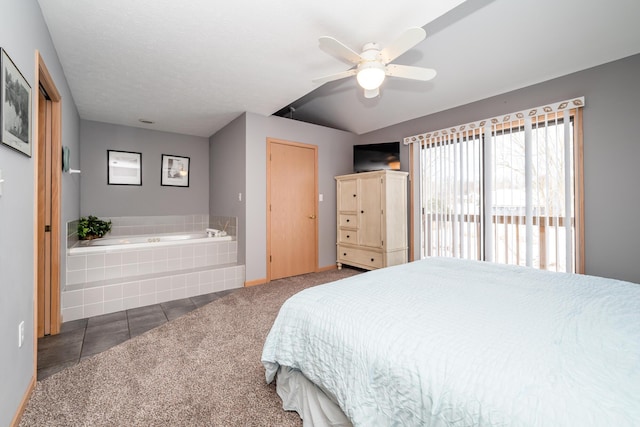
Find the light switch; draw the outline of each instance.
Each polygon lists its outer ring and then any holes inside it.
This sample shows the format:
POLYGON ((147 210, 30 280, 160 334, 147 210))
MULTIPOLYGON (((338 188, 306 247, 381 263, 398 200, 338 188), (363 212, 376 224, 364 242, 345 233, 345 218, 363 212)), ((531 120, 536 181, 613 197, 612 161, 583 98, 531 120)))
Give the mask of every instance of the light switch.
POLYGON ((2 196, 3 192, 3 186, 4 180, 2 176, 2 170, 0 170, 0 196, 2 196))
POLYGON ((322 202, 323 200, 323 195, 321 192, 319 195, 319 202, 322 202))

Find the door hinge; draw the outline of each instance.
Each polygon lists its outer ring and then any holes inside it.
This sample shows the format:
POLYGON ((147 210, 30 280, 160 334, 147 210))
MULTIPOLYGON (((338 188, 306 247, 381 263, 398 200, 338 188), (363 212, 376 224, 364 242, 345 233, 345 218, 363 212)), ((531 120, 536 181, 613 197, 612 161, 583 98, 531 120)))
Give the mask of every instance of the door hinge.
POLYGON ((45 225, 44 230, 46 232, 51 232, 51 226, 49 225, 45 225))
POLYGON ((272 257, 270 254, 269 261, 270 262, 272 262, 272 257))

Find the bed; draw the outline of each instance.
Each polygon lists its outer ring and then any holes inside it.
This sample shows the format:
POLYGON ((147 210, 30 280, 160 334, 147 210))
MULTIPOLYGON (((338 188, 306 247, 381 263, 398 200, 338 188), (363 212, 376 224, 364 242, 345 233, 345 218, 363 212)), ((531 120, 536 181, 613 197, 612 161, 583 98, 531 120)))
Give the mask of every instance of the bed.
POLYGON ((551 272, 527 268, 445 258, 430 258, 406 264, 368 272, 299 292, 284 303, 265 341, 262 357, 268 383, 275 381, 285 409, 298 411, 305 425, 371 426, 640 426, 640 284, 595 277, 551 272))

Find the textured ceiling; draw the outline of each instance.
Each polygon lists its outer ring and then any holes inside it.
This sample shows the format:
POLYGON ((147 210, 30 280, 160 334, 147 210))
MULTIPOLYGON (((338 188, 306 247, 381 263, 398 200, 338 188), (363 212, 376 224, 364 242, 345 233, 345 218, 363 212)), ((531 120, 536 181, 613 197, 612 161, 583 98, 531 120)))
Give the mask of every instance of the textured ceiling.
POLYGON ((318 49, 318 37, 330 34, 358 50, 367 40, 388 44, 409 26, 423 26, 464 0, 413 0, 397 2, 324 0, 320 1, 279 0, 267 1, 245 0, 224 1, 196 0, 183 1, 167 0, 38 0, 82 119, 209 137, 245 111, 265 115, 270 115, 315 89, 311 79, 346 69, 345 64, 318 49), (138 119, 154 120, 155 125, 143 125, 138 119))
POLYGON ((352 1, 326 0, 319 2, 292 0, 214 2, 207 0, 176 1, 172 0, 38 0, 82 119, 209 137, 245 111, 267 116, 279 111, 298 119, 360 134, 640 53, 640 0, 612 0, 605 2, 575 0, 468 0, 352 1), (349 65, 318 49, 318 37, 331 35, 358 52, 366 42, 377 42, 384 48, 410 26, 421 26, 427 30, 428 38, 393 62, 437 69, 439 75, 429 83, 387 78, 377 98, 365 100, 353 77, 316 87, 310 80, 348 69, 349 65), (138 119, 154 120, 154 125, 143 125, 138 119))

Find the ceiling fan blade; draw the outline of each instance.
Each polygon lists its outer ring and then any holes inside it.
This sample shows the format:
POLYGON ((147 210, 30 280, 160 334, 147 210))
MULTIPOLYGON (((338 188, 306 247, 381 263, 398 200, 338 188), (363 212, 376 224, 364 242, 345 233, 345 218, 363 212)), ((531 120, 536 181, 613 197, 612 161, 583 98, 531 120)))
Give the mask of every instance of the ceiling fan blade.
POLYGON ((357 69, 354 68, 346 71, 326 76, 318 78, 312 80, 313 83, 322 84, 332 81, 352 76, 356 74, 357 70, 357 69))
POLYGON ((426 33, 424 29, 419 27, 411 27, 405 31, 402 35, 391 44, 381 51, 381 58, 386 65, 425 39, 426 33))
POLYGON ((389 76, 423 81, 427 81, 433 79, 438 73, 433 69, 402 65, 390 64, 386 66, 387 72, 385 73, 389 76))
POLYGON ((350 48, 339 41, 332 37, 327 36, 323 36, 319 38, 319 45, 321 49, 330 54, 346 61, 353 64, 358 64, 362 59, 359 54, 354 51, 350 48))

